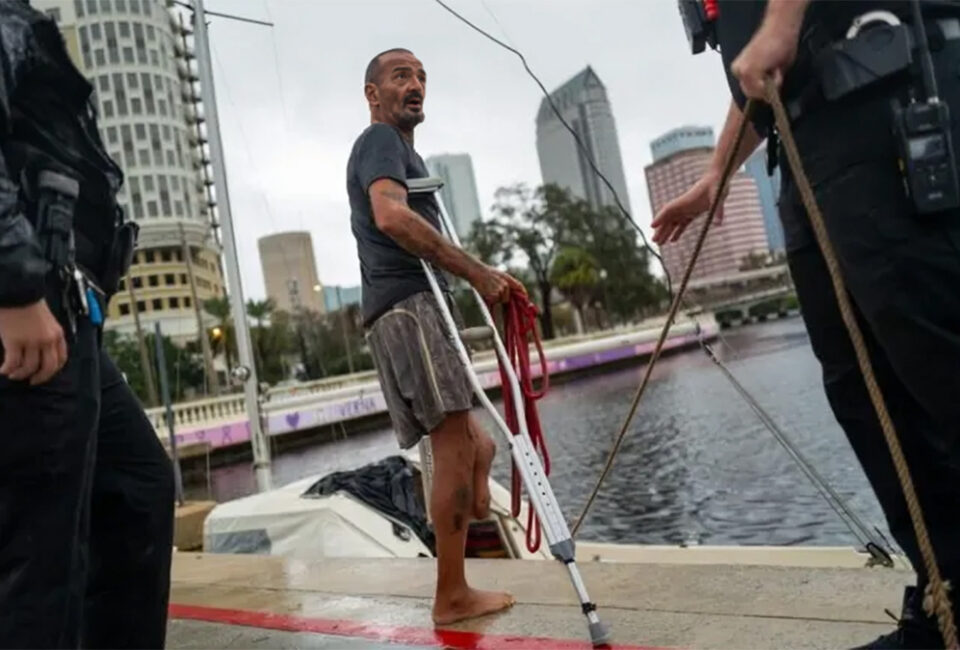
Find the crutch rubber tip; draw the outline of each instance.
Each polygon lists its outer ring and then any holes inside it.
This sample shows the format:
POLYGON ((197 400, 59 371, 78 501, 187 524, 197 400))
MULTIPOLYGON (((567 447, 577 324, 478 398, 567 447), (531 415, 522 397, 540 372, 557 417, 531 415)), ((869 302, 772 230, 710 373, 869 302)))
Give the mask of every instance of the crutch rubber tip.
POLYGON ((601 622, 600 621, 593 623, 589 623, 589 632, 592 644, 595 648, 608 645, 610 638, 610 633, 607 627, 601 622))

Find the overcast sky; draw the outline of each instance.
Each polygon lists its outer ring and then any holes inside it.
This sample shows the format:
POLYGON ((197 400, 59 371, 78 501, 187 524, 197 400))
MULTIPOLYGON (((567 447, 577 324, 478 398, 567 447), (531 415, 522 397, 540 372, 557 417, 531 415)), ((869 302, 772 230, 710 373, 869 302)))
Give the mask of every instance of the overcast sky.
MULTIPOLYGON (((488 215, 496 188, 520 181, 533 185, 542 183, 535 145, 535 116, 542 95, 516 57, 466 27, 431 0, 206 0, 207 9, 274 21, 274 29, 210 17, 219 110, 246 297, 264 297, 264 285, 255 241, 261 236, 286 229, 311 231, 319 275, 323 284, 359 284, 359 271, 345 188, 345 164, 354 139, 370 121, 362 90, 363 71, 372 54, 397 45, 413 50, 424 63, 429 79, 425 102, 426 121, 416 129, 416 148, 424 158, 439 152, 466 152, 472 156, 482 211, 488 215)), ((647 227, 651 218, 643 171, 650 159, 649 141, 672 128, 687 124, 720 126, 729 100, 718 53, 690 55, 675 0, 447 0, 456 10, 524 52, 533 70, 551 90, 590 64, 605 84, 614 113, 632 208, 637 221, 647 227)))

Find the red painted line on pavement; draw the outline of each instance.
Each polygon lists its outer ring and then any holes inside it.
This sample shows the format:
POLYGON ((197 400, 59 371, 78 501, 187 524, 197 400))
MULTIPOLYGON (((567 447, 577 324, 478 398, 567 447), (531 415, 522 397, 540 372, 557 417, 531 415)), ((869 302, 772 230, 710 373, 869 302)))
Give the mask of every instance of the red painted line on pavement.
MULTIPOLYGON (((304 632, 375 640, 381 642, 449 648, 453 650, 585 650, 593 647, 589 642, 538 637, 491 635, 463 631, 370 624, 347 620, 332 620, 256 611, 176 604, 171 604, 169 610, 171 618, 191 620, 294 632, 304 632)), ((600 647, 607 650, 658 650, 651 647, 628 645, 606 645, 600 647)))

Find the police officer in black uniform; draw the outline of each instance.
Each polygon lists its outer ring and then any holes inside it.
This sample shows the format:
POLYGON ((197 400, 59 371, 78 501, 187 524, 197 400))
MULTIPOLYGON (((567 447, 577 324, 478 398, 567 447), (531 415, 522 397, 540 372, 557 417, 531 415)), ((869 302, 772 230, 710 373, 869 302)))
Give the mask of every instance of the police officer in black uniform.
POLYGON ((0 0, 0 648, 120 647, 154 648, 164 646, 172 548, 174 490, 171 465, 138 401, 100 345, 103 310, 130 263, 136 237, 136 225, 125 221, 115 199, 123 174, 106 153, 95 124, 89 82, 73 67, 55 23, 22 0, 0 0))
MULTIPOLYGON (((764 78, 772 77, 790 114, 792 130, 869 347, 870 356, 906 455, 943 578, 952 582, 955 617, 960 599, 960 210, 955 177, 957 145, 960 141, 960 5, 954 2, 787 0, 680 0, 681 12, 695 53, 708 43, 719 48, 733 97, 710 170, 689 191, 664 207, 654 220, 656 242, 675 240, 717 193, 721 166, 733 145, 746 97, 763 98, 764 78), (924 79, 924 52, 929 52, 930 74, 924 79)), ((941 648, 945 646, 934 620, 921 607, 926 574, 902 491, 838 307, 829 276, 774 127, 770 108, 757 111, 736 159, 739 164, 767 137, 771 168, 778 154, 783 178, 779 211, 786 235, 788 259, 814 352, 821 364, 827 397, 882 505, 890 530, 918 573, 918 587, 906 590, 899 628, 864 647, 875 648, 941 648)))

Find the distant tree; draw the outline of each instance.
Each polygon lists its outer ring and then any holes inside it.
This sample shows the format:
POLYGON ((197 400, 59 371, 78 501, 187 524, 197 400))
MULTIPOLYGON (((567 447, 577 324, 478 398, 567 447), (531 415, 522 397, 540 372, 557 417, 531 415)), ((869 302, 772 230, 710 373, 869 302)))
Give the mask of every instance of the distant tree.
POLYGON ((597 289, 600 281, 600 270, 597 261, 586 251, 577 247, 567 246, 558 251, 551 270, 551 281, 567 298, 573 306, 577 313, 577 327, 578 333, 583 333, 584 315, 584 307, 589 304, 597 289))
POLYGON ((553 185, 546 185, 533 192, 521 184, 498 190, 492 218, 475 224, 468 241, 472 250, 488 263, 503 267, 526 268, 526 284, 534 289, 541 306, 541 328, 546 339, 553 336, 553 319, 550 299, 555 285, 553 267, 561 249, 578 249, 594 260, 598 273, 596 295, 590 299, 602 300, 605 311, 620 320, 632 319, 660 309, 668 294, 665 286, 650 273, 650 252, 639 246, 637 234, 616 207, 591 208, 584 200, 574 198, 565 190, 553 185))
MULTIPOLYGON (((162 341, 172 401, 181 401, 190 394, 202 392, 204 383, 204 372, 202 362, 198 355, 175 345, 169 337, 163 336, 162 341)), ((146 386, 137 343, 134 338, 119 334, 115 331, 106 330, 104 334, 104 346, 108 354, 124 375, 129 386, 143 403, 147 403, 146 386)), ((151 333, 145 337, 151 364, 157 369, 155 335, 151 333)))
POLYGON ((739 268, 740 271, 758 270, 770 265, 773 261, 772 256, 766 253, 762 253, 757 251, 752 251, 742 258, 739 268))
POLYGON ((351 326, 347 328, 347 343, 345 343, 343 332, 337 313, 322 315, 312 311, 303 311, 292 318, 295 347, 302 361, 305 369, 305 379, 309 379, 346 374, 350 369, 345 346, 349 343, 355 371, 361 371, 373 369, 373 362, 366 345, 360 325, 361 314, 358 305, 344 306, 344 317, 350 321, 351 326))
POLYGON ((652 256, 649 250, 643 247, 635 230, 616 207, 607 206, 593 213, 585 231, 575 232, 574 237, 597 261, 602 270, 602 293, 605 310, 620 320, 640 318, 657 311, 669 296, 666 286, 651 273, 650 266, 652 256))
POLYGON ((567 191, 551 184, 532 190, 521 183, 509 187, 501 188, 496 192, 492 219, 475 223, 469 238, 470 246, 484 261, 497 266, 527 266, 541 309, 541 329, 545 339, 554 338, 551 298, 554 286, 551 276, 551 269, 558 251, 569 239, 570 227, 588 220, 589 206, 584 201, 572 198, 567 191))
POLYGON ((247 314, 256 321, 256 328, 253 336, 255 348, 257 366, 261 374, 264 372, 265 351, 264 344, 265 332, 263 323, 265 319, 269 318, 275 309, 275 302, 271 299, 259 301, 251 300, 247 302, 247 314))
MULTIPOLYGON (((145 405, 148 400, 146 385, 138 344, 134 338, 121 335, 116 330, 103 330, 103 346, 109 356, 124 376, 129 386, 145 405)), ((147 347, 152 359, 152 348, 147 347)), ((161 387, 157 386, 158 394, 161 387)))
POLYGON ((261 381, 273 384, 291 377, 289 360, 299 354, 293 319, 290 314, 281 310, 272 312, 270 326, 261 331, 259 339, 262 350, 262 358, 261 381))
POLYGON ((276 308, 275 303, 272 299, 259 301, 249 300, 247 304, 247 314, 256 321, 258 328, 262 329, 264 320, 270 317, 276 308))

